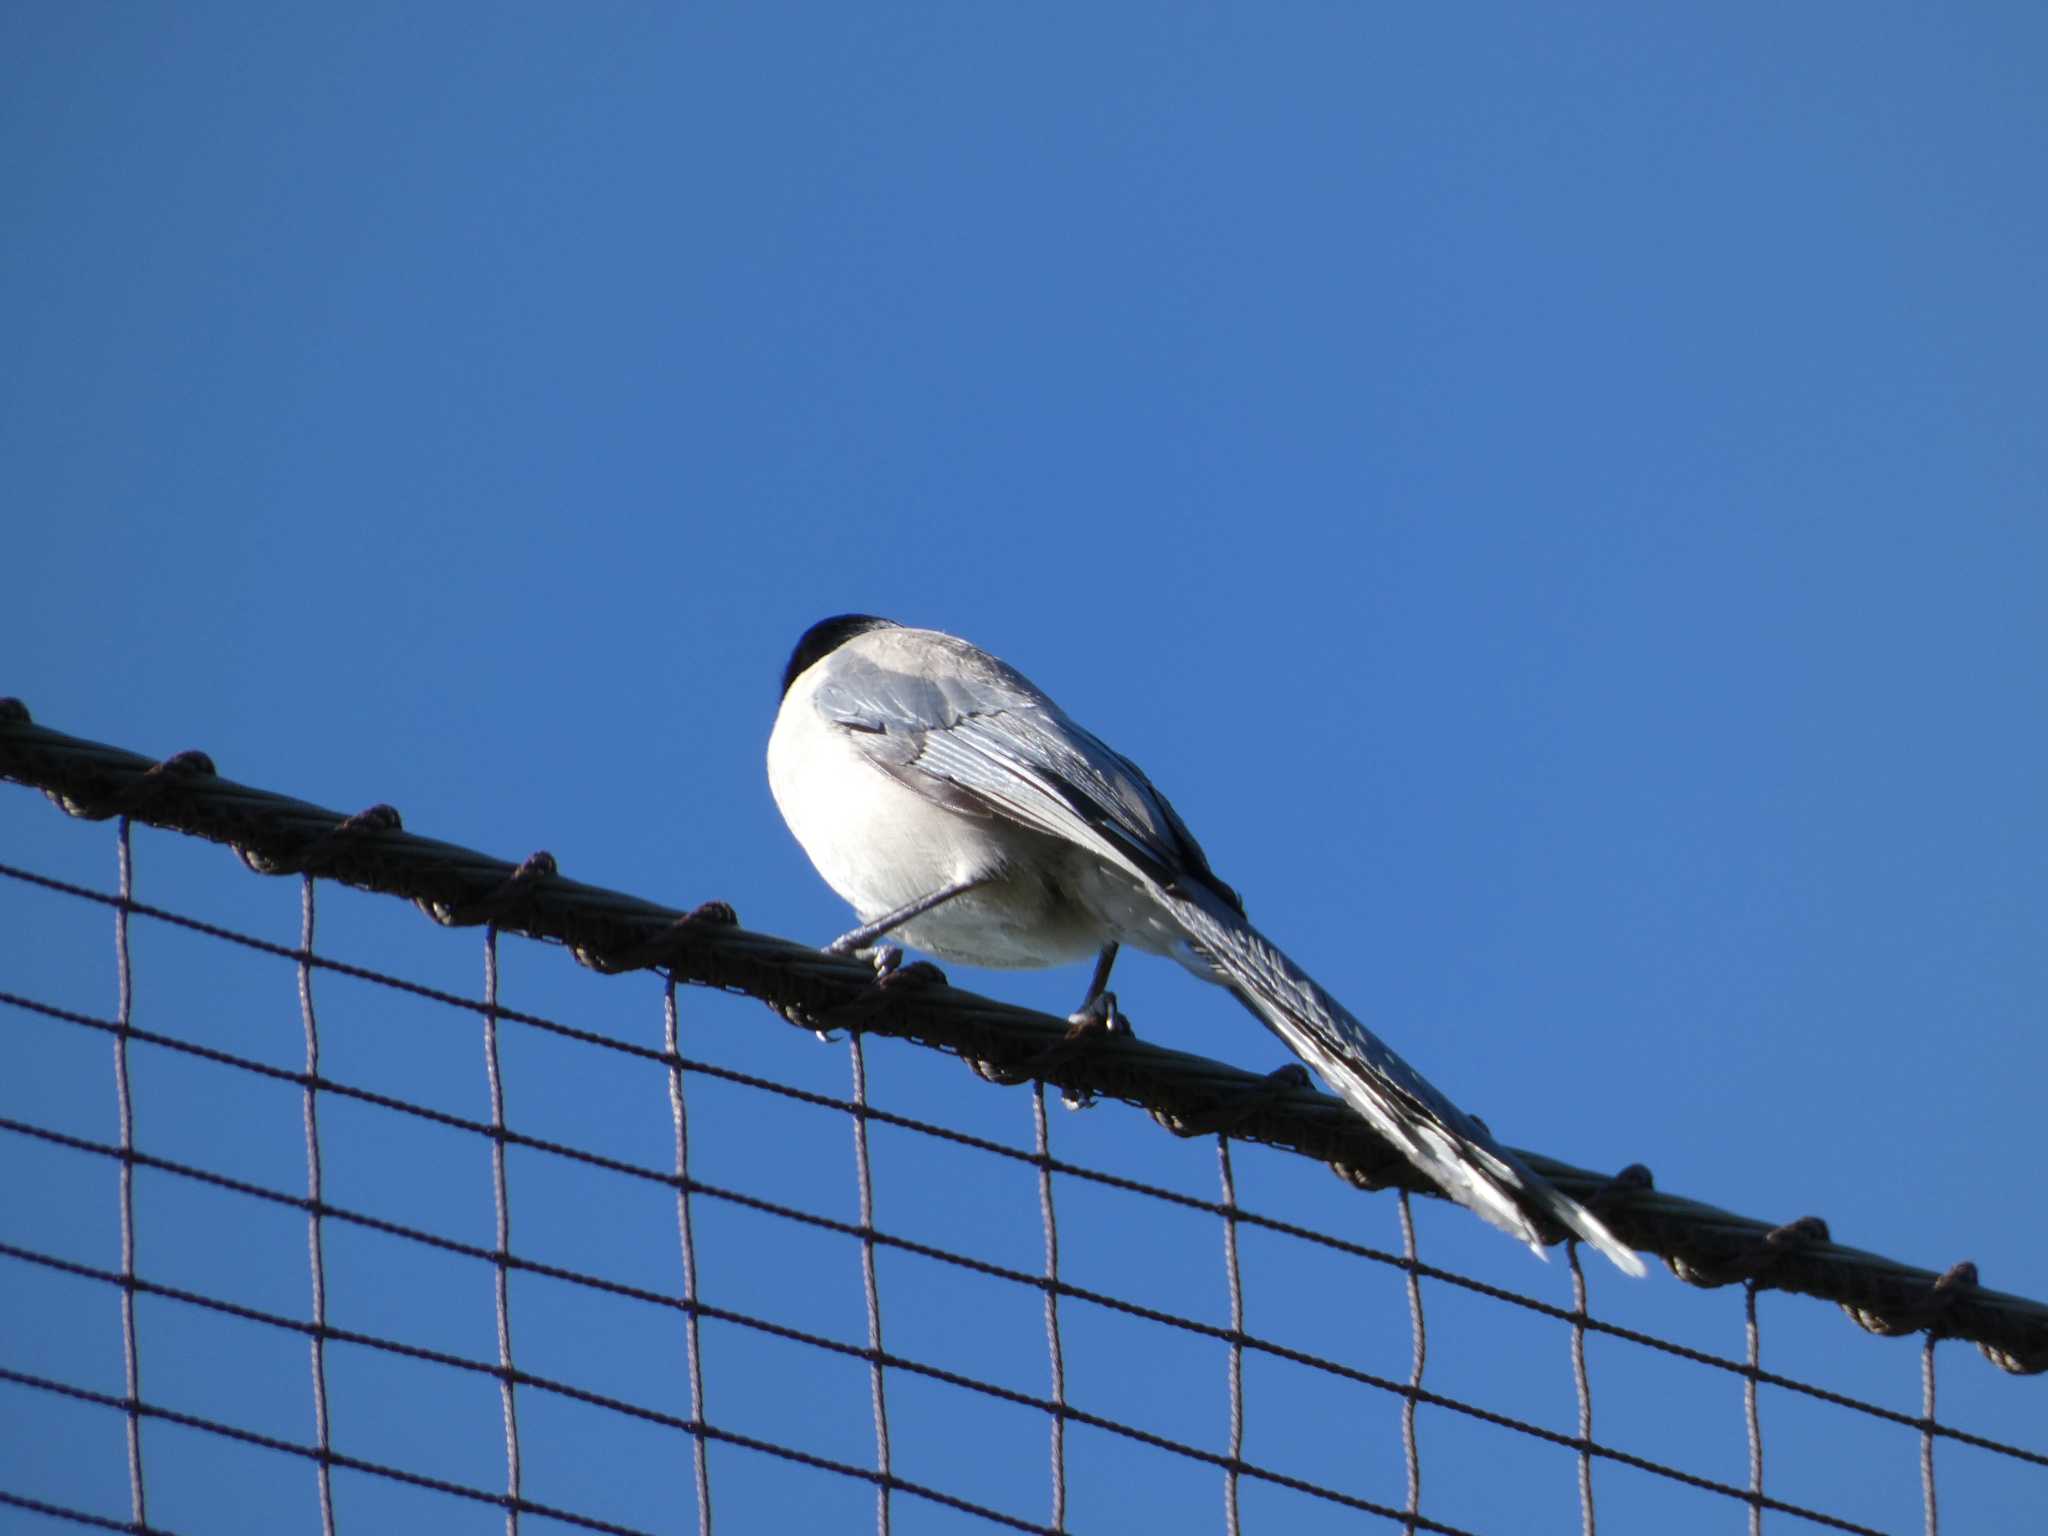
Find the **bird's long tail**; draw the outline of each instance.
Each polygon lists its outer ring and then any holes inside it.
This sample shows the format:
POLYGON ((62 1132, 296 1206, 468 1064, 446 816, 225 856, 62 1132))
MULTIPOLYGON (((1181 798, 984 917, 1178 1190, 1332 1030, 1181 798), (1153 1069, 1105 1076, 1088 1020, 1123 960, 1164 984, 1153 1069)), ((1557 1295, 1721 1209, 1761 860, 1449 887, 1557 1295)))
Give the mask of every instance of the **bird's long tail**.
POLYGON ((1159 893, 1210 970, 1357 1112, 1449 1196, 1543 1255, 1542 1232, 1535 1218, 1544 1215, 1600 1250, 1620 1269, 1637 1277, 1646 1273, 1642 1261, 1587 1208, 1556 1189, 1495 1140, 1337 1002, 1318 983, 1219 899, 1198 888, 1191 892, 1164 889, 1159 893))

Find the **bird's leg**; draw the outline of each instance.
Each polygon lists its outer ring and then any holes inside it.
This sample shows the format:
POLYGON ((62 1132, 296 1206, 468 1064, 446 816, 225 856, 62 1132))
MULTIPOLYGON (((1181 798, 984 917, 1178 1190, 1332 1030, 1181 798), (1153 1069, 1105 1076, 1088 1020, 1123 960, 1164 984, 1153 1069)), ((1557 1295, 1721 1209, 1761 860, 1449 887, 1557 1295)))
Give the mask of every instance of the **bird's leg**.
POLYGON ((1100 953, 1086 994, 1081 1005, 1068 1019, 1077 1031, 1092 1028, 1113 1028, 1119 1018, 1115 995, 1107 991, 1107 985, 1113 965, 1119 951, 1119 944, 1113 940, 1104 945, 1100 953))
MULTIPOLYGON (((1070 1053, 1083 1048, 1105 1036, 1132 1033, 1129 1022, 1119 1011, 1115 994, 1107 990, 1107 983, 1119 949, 1118 943, 1112 939, 1100 951, 1087 994, 1080 1008, 1069 1016, 1069 1029, 1063 1043, 1051 1050, 1070 1053)), ((1062 1101, 1069 1110, 1088 1107, 1093 1102, 1093 1094, 1085 1090, 1062 1087, 1062 1101)))
POLYGON ((1112 940, 1104 945, 1099 954, 1089 987, 1083 1002, 1084 1008, 1105 992, 1113 965, 1119 952, 1119 942, 1112 940))
POLYGON ((849 955, 956 896, 990 882, 993 876, 977 875, 957 881, 902 906, 841 936, 825 947, 827 954, 849 955))

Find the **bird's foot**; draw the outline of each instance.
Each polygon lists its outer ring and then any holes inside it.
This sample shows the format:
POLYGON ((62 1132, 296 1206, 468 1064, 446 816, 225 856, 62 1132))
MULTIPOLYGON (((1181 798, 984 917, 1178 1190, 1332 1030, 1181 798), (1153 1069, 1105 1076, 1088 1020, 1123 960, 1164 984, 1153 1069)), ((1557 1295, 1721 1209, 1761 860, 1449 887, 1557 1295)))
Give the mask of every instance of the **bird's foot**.
MULTIPOLYGON (((1092 1048, 1106 1038, 1116 1036, 1135 1037, 1128 1017, 1119 1010, 1114 992, 1104 990, 1096 993, 1078 1010, 1069 1016, 1069 1027, 1062 1042, 1046 1052, 1042 1064, 1048 1065, 1092 1048)), ((1062 1085, 1062 1103, 1069 1111, 1090 1108, 1097 1097, 1092 1090, 1062 1085)))
POLYGON ((865 961, 871 963, 879 976, 886 975, 901 965, 903 952, 900 947, 889 944, 867 945, 858 941, 859 935, 857 931, 820 948, 820 953, 828 956, 865 961))
POLYGON ((1116 994, 1105 990, 1093 994, 1080 1009, 1068 1016, 1069 1028, 1067 1039, 1071 1040, 1091 1030, 1104 1030, 1112 1033, 1129 1031, 1128 1023, 1118 1010, 1116 994))

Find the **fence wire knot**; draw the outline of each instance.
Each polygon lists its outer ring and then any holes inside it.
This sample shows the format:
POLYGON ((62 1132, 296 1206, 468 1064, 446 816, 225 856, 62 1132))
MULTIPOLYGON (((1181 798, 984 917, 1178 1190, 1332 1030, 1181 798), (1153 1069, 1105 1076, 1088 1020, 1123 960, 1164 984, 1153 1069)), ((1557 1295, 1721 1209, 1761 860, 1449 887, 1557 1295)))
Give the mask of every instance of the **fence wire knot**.
POLYGON ((1896 1337, 1925 1330, 1937 1338, 1943 1336, 1945 1321, 1958 1302, 1978 1285, 1978 1269, 1972 1261, 1962 1261, 1952 1266, 1932 1282, 1920 1302, 1903 1308, 1878 1309, 1845 1302, 1842 1309, 1860 1326, 1879 1336, 1896 1337))
POLYGON ((860 1031, 880 1015, 895 1009, 907 995, 948 984, 944 971, 927 960, 907 964, 895 963, 877 972, 868 986, 850 999, 822 1011, 774 1008, 786 1019, 827 1039, 837 1030, 860 1031))
MULTIPOLYGON (((1112 1004, 1104 1013, 1073 1015, 1063 1036, 1050 1044, 1010 1061, 999 1061, 985 1057, 969 1057, 969 1065, 981 1077, 1000 1086, 1014 1086, 1033 1079, 1057 1083, 1057 1070, 1075 1059, 1095 1052, 1111 1037, 1136 1038, 1129 1018, 1112 1004)), ((1067 1109, 1086 1108, 1095 1101, 1096 1091, 1061 1083, 1062 1101, 1067 1109)))
POLYGON ((1654 1175, 1648 1165, 1638 1162, 1629 1164, 1614 1174, 1586 1197, 1585 1204, 1598 1215, 1606 1216, 1626 1207, 1637 1194, 1654 1188, 1654 1175))
POLYGON ((1724 1256, 1706 1257, 1696 1254, 1671 1254, 1666 1261, 1673 1274, 1689 1284, 1702 1288, 1716 1288, 1737 1282, 1756 1281, 1761 1288, 1769 1289, 1769 1273, 1794 1252, 1816 1243, 1826 1243, 1831 1239, 1826 1221, 1816 1216, 1805 1216, 1767 1231, 1746 1251, 1724 1256))
POLYGON ((372 835, 402 830, 402 819, 396 807, 381 802, 351 816, 313 838, 305 848, 288 854, 271 854, 237 843, 233 849, 247 868, 263 875, 305 874, 324 875, 361 840, 372 835))
POLYGON ((1311 1080, 1307 1069, 1299 1063, 1291 1063, 1276 1070, 1248 1088, 1228 1093, 1208 1108, 1186 1111, 1162 1106, 1153 1108, 1151 1114, 1156 1123, 1178 1136, 1193 1137, 1234 1131, 1253 1115, 1270 1107, 1289 1093, 1310 1088, 1311 1080))
POLYGON ((427 897, 416 904, 438 923, 452 928, 486 923, 503 926, 508 923, 516 923, 528 914, 540 889, 559 875, 557 862, 552 854, 542 850, 530 855, 494 889, 478 897, 462 902, 449 902, 427 897))
POLYGON ((735 909, 727 902, 714 900, 705 902, 671 922, 651 938, 615 952, 580 944, 571 946, 572 956, 581 964, 602 974, 615 974, 638 969, 657 968, 674 962, 680 952, 694 941, 696 931, 709 927, 738 927, 739 920, 735 909))
MULTIPOLYGON (((45 789, 46 796, 69 815, 88 820, 104 820, 119 815, 148 819, 149 813, 179 788, 179 781, 205 776, 218 776, 212 759, 203 751, 184 750, 158 762, 124 785, 96 787, 92 790, 67 791, 55 788, 45 789)), ((24 707, 21 722, 26 723, 27 713, 24 707)))

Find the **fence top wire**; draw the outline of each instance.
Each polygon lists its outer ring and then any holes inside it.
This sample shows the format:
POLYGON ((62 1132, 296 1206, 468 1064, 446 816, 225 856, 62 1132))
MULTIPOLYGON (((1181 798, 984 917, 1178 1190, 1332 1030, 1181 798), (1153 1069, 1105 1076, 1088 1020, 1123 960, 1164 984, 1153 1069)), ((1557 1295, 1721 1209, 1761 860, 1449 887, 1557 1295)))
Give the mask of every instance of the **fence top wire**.
MULTIPOLYGON (((930 966, 909 967, 882 983, 865 964, 740 927, 730 908, 714 901, 687 913, 561 877, 551 856, 539 852, 517 866, 473 850, 405 833, 396 810, 381 805, 351 816, 223 779, 203 753, 187 752, 159 761, 36 726, 19 700, 0 699, 0 776, 41 789, 67 813, 96 820, 118 816, 228 844, 257 872, 310 874, 409 899, 445 926, 484 924, 567 945, 581 962, 606 973, 651 967, 683 981, 751 995, 807 1027, 864 1029, 957 1053, 995 1082, 1044 1081, 1072 1094, 1112 1096, 1144 1109, 1175 1134, 1226 1134, 1313 1156, 1361 1187, 1439 1194, 1338 1100, 1313 1090, 1128 1037, 1071 1045, 1066 1021, 953 988, 930 966)), ((1975 1265, 1962 1263, 1941 1274, 1832 1242, 1817 1217, 1781 1224, 1745 1217, 1658 1190, 1640 1165, 1611 1176, 1517 1149, 1541 1175, 1595 1208, 1624 1242, 1662 1257, 1677 1276, 1701 1287, 1747 1282, 1836 1302, 1863 1328, 1889 1337, 1921 1332, 1974 1342, 2000 1369, 2025 1375, 2048 1370, 2048 1305, 1977 1285, 1975 1265)))

